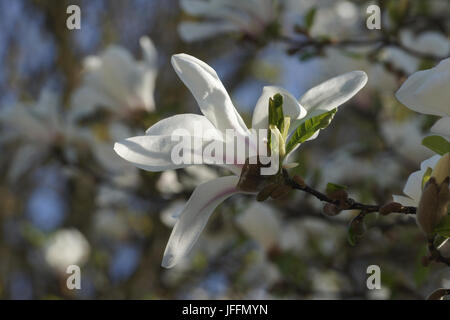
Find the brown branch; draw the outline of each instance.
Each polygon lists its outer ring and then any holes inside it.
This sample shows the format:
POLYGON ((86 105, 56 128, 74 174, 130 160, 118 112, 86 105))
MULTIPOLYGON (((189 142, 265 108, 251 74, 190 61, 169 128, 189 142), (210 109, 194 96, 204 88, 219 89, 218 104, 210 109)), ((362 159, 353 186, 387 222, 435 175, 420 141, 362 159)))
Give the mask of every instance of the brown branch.
MULTIPOLYGON (((321 201, 329 203, 334 205, 340 208, 340 210, 361 210, 366 214, 368 213, 379 212, 383 205, 370 205, 357 202, 351 198, 347 198, 345 205, 338 199, 334 199, 319 191, 306 185, 302 185, 298 183, 288 176, 286 171, 283 171, 283 176, 284 174, 286 184, 290 186, 294 189, 300 190, 307 193, 312 195, 321 201)), ((399 213, 408 214, 416 214, 416 207, 404 206, 400 206, 395 212, 399 213)))

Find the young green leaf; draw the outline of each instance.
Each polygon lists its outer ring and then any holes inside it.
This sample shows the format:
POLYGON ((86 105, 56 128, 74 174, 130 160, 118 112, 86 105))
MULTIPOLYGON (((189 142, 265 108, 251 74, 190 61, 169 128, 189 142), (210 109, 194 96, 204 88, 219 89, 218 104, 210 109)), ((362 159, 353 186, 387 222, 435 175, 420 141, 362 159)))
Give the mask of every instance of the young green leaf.
POLYGON ((327 184, 326 189, 326 193, 329 194, 330 194, 338 190, 346 190, 347 188, 347 186, 336 184, 331 182, 327 184))
POLYGON ((432 172, 432 168, 428 167, 422 178, 422 185, 421 183, 422 189, 423 189, 426 183, 427 183, 431 176, 432 172))
POLYGON ((332 110, 306 120, 300 125, 296 128, 290 139, 287 144, 286 149, 286 153, 288 153, 294 149, 299 143, 302 143, 312 137, 316 131, 326 128, 330 123, 338 109, 334 109, 332 110))
POLYGON ((313 27, 315 16, 316 16, 317 8, 315 7, 311 7, 313 8, 309 9, 305 16, 305 26, 307 30, 311 29, 312 25, 313 27))
POLYGON ((444 138, 440 136, 434 135, 435 136, 430 136, 426 137, 422 140, 422 144, 425 146, 438 154, 443 155, 449 152, 450 152, 450 142, 449 142, 444 138))

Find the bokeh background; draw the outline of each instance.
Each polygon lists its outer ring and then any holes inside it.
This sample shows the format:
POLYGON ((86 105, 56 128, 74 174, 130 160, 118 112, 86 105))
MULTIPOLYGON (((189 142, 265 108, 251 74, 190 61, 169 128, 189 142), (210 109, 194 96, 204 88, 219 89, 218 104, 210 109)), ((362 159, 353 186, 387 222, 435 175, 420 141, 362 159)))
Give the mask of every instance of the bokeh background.
POLYGON ((315 140, 304 144, 296 154, 300 166, 292 171, 303 176, 307 183, 323 191, 328 181, 346 185, 352 197, 364 203, 385 203, 392 200, 392 194, 400 194, 409 174, 419 168, 420 162, 433 154, 420 144, 436 118, 411 112, 394 98, 395 91, 410 73, 432 66, 450 54, 449 24, 450 6, 447 0, 336 1, 288 0, 128 0, 51 1, 47 0, 0 0, 0 285, 1 299, 421 299, 439 287, 450 287, 449 268, 436 264, 424 268, 420 262, 426 250, 425 241, 413 218, 396 215, 366 218, 367 232, 355 247, 347 242, 347 225, 356 212, 347 212, 331 218, 323 215, 321 202, 300 192, 292 192, 286 200, 257 203, 253 197, 235 196, 217 208, 191 254, 173 270, 160 268, 163 252, 175 220, 173 216, 182 209, 195 186, 224 173, 205 166, 155 173, 136 169, 113 153, 113 144, 117 140, 137 135, 159 120, 178 113, 200 113, 194 99, 173 71, 169 61, 172 54, 186 52, 203 60, 216 69, 237 108, 247 122, 264 85, 280 85, 299 97, 309 88, 335 75, 354 70, 366 70, 370 81, 358 95, 340 109, 330 127, 315 140), (382 29, 370 31, 366 26, 366 7, 372 3, 381 6, 382 29), (81 290, 67 290, 67 265, 78 264, 82 272, 81 290), (81 30, 66 29, 67 7, 73 3, 81 7, 81 30), (381 267, 382 290, 368 290, 366 268, 373 264, 381 267))

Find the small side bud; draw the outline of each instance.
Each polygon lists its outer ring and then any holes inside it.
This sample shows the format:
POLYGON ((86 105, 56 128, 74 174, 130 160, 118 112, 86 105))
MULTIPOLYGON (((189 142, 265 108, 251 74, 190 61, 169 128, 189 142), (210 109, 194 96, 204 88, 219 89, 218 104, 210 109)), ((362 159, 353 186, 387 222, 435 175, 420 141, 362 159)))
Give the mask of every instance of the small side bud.
POLYGON ((353 219, 350 223, 348 231, 348 239, 351 245, 354 245, 359 242, 360 239, 362 238, 366 231, 366 227, 364 221, 363 216, 359 215, 354 218, 353 219))
POLYGON ((299 186, 303 188, 306 187, 306 184, 304 180, 301 176, 297 175, 295 175, 294 174, 293 179, 299 186))
POLYGON ((384 205, 380 208, 379 213, 384 216, 388 215, 388 214, 396 212, 400 212, 403 206, 402 205, 402 204, 395 202, 391 202, 389 203, 384 205))

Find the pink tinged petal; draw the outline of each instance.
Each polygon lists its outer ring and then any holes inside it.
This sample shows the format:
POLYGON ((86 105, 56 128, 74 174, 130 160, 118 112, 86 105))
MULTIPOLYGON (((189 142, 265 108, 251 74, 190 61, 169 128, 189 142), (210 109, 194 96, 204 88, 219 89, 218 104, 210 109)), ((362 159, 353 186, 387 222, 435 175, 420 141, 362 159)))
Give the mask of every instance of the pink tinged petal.
POLYGON ((365 72, 361 71, 352 71, 330 79, 308 90, 300 99, 300 103, 308 112, 305 120, 310 118, 332 110, 332 109, 336 108, 349 100, 364 87, 367 82, 367 76, 365 72))
POLYGON ((407 79, 396 93, 396 96, 399 101, 411 110, 421 113, 442 116, 450 116, 450 104, 447 102, 450 101, 450 92, 449 88, 450 80, 450 58, 443 60, 436 66, 430 69, 416 72, 407 79))
POLYGON ((444 137, 448 140, 450 139, 450 117, 445 117, 440 119, 432 126, 431 131, 432 132, 436 134, 440 135, 444 137))
POLYGON ((189 89, 194 96, 203 114, 210 120, 213 125, 223 133, 228 129, 235 129, 238 134, 247 135, 248 130, 243 120, 236 110, 227 92, 214 69, 202 61, 196 58, 186 54, 179 54, 172 56, 171 62, 174 68, 179 77, 189 89))
POLYGON ((197 240, 201 232, 204 228, 210 216, 216 207, 226 199, 232 195, 240 192, 236 187, 240 177, 234 176, 226 176, 210 181, 198 186, 194 191, 179 218, 172 232, 165 250, 163 259, 162 266, 166 268, 170 268, 177 264, 181 258, 188 254, 197 240))
POLYGON ((289 92, 282 88, 274 86, 265 86, 260 97, 257 102, 253 113, 252 124, 253 129, 268 129, 268 112, 269 98, 271 98, 278 93, 282 95, 283 99, 283 112, 285 116, 289 116, 292 122, 297 119, 301 119, 306 116, 306 111, 293 95, 292 96, 289 92))

